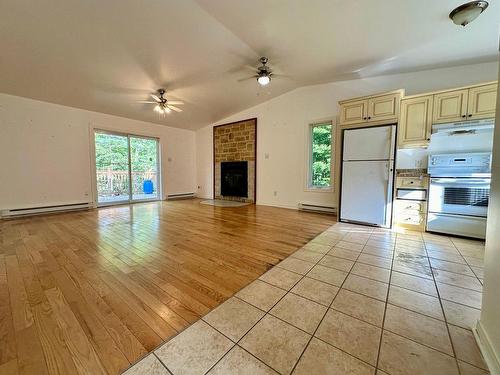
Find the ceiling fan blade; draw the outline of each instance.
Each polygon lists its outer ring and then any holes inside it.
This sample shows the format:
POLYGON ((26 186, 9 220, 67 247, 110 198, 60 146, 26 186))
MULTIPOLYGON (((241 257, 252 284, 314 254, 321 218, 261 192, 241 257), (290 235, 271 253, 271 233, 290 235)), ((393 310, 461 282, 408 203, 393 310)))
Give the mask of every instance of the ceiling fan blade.
POLYGON ((167 104, 169 105, 166 106, 170 109, 175 111, 176 112, 182 112, 182 109, 179 108, 175 106, 167 104))
POLYGON ((137 103, 144 103, 153 104, 157 104, 157 102, 155 101, 148 101, 140 100, 142 101, 137 101, 137 103))
POLYGON ((280 74, 270 73, 270 76, 273 78, 285 78, 289 79, 292 78, 288 75, 280 74))
POLYGON ((255 71, 257 68, 254 66, 247 64, 243 66, 243 68, 248 70, 255 71))
POLYGON ((246 81, 251 79, 255 79, 259 77, 256 75, 254 75, 249 77, 239 79, 236 81, 241 82, 246 81))
POLYGON ((184 105, 184 102, 176 100, 167 100, 167 104, 172 105, 184 105))
POLYGON ((150 96, 157 102, 161 102, 161 100, 157 95, 151 94, 150 96))

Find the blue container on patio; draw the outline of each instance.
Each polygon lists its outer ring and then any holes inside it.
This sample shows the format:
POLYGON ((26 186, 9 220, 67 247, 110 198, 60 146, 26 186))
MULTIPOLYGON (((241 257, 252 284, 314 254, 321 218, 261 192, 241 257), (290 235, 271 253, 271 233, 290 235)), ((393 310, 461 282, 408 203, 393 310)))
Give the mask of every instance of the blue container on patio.
POLYGON ((144 180, 143 183, 143 192, 146 194, 153 194, 154 188, 153 182, 150 180, 144 180))

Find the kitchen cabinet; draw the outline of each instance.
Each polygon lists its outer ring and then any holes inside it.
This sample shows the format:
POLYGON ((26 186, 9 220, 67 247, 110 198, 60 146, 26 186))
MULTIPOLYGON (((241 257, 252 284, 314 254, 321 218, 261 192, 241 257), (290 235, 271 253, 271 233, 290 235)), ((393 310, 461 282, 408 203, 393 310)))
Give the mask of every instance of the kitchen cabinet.
POLYGON ((475 87, 469 89, 468 98, 468 118, 472 119, 476 119, 489 118, 495 117, 496 106, 497 92, 497 84, 491 84, 475 87))
POLYGON ((401 112, 399 121, 398 146, 401 148, 406 148, 423 147, 427 146, 430 140, 432 121, 432 115, 433 95, 425 95, 427 96, 414 97, 401 100, 401 112))
POLYGON ((400 99, 400 95, 392 94, 384 95, 371 98, 368 99, 368 121, 373 121, 392 120, 397 119, 399 103, 400 99))
POLYGON ((399 90, 394 92, 371 96, 346 100, 339 102, 340 108, 340 125, 347 125, 368 123, 387 124, 398 122, 397 120, 399 113, 399 105, 403 90, 399 90))
POLYGON ((468 89, 463 89, 461 90, 450 91, 436 94, 435 93, 433 106, 434 108, 433 123, 442 123, 463 121, 467 116, 467 109, 468 89))
POLYGON ((433 123, 459 122, 459 121, 491 118, 495 117, 496 102, 497 84, 486 84, 463 89, 443 92, 434 95, 434 108, 433 123))
POLYGON ((344 103, 340 105, 341 110, 340 123, 345 125, 349 124, 353 124, 360 123, 366 121, 367 117, 367 113, 368 101, 366 100, 355 100, 353 101, 349 101, 344 103))
POLYGON ((396 194, 394 204, 393 226, 416 231, 425 231, 427 218, 427 195, 429 180, 429 178, 422 176, 416 177, 396 176, 396 194), (398 194, 398 190, 419 192, 424 191, 424 199, 418 200, 402 198, 406 194, 398 194))

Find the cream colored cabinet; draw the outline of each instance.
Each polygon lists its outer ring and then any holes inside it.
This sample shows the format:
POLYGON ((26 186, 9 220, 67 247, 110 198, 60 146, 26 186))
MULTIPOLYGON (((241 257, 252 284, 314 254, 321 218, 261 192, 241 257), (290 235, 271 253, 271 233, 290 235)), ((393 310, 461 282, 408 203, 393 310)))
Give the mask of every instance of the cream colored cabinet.
POLYGON ((495 117, 496 100, 497 84, 490 84, 486 85, 476 86, 470 88, 450 91, 434 94, 434 110, 433 123, 441 123, 463 121, 469 119, 476 119, 491 118, 495 117))
POLYGON ((434 101, 433 106, 434 108, 433 123, 441 123, 463 121, 467 116, 467 109, 468 89, 461 90, 457 90, 440 93, 434 95, 434 101))
POLYGON ((386 94, 348 100, 339 102, 340 106, 340 125, 347 125, 367 123, 384 122, 390 123, 392 121, 396 122, 399 114, 399 104, 402 94, 402 90, 386 94))
MULTIPOLYGON (((394 204, 393 221, 394 226, 417 231, 425 231, 427 216, 427 200, 419 201, 398 198, 395 196, 394 204)), ((396 187, 408 190, 428 190, 429 177, 408 177, 396 176, 396 187)))
POLYGON ((352 124, 361 123, 367 120, 367 114, 368 100, 355 100, 353 101, 341 102, 340 106, 341 110, 340 121, 341 124, 352 124))
POLYGON ((432 121, 432 115, 433 95, 425 95, 427 96, 415 97, 401 100, 401 113, 399 121, 398 138, 398 145, 400 148, 423 147, 427 146, 430 140, 432 121))
POLYGON ((387 95, 379 96, 368 99, 368 115, 367 120, 372 121, 391 120, 397 118, 400 98, 400 95, 392 94, 387 95))
POLYGON ((467 117, 471 119, 475 119, 490 118, 495 117, 496 104, 497 94, 497 84, 492 84, 488 85, 474 87, 469 89, 468 98, 468 104, 467 117))

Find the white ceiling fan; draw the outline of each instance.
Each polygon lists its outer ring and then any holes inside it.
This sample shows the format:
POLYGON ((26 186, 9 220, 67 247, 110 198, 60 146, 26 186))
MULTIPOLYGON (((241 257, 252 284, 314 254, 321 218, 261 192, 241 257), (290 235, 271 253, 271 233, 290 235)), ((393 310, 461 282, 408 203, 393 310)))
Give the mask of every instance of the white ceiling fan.
POLYGON ((178 108, 177 105, 182 105, 185 103, 181 101, 177 101, 169 100, 164 97, 166 90, 164 89, 157 89, 159 95, 153 94, 150 95, 154 101, 139 101, 143 103, 155 104, 154 111, 158 113, 163 115, 172 111, 178 112, 182 112, 182 109, 178 108))
POLYGON ((272 78, 277 77, 285 77, 287 76, 274 74, 272 70, 268 65, 265 65, 269 62, 268 58, 263 56, 259 60, 261 65, 256 68, 256 72, 257 73, 249 77, 237 80, 240 82, 245 81, 251 79, 256 79, 261 86, 265 86, 269 84, 272 78))

